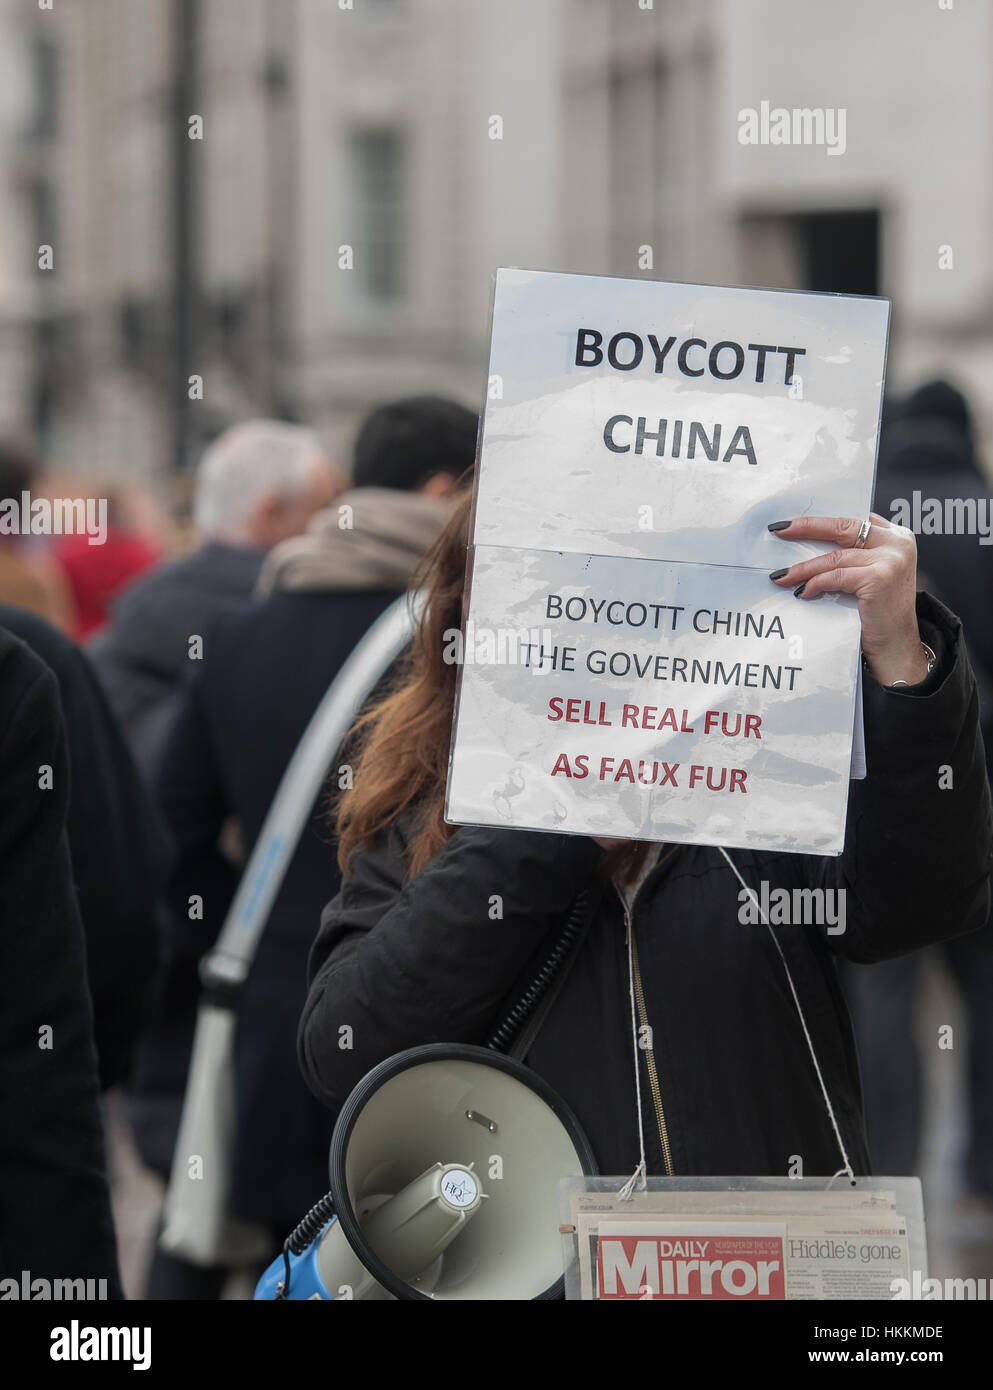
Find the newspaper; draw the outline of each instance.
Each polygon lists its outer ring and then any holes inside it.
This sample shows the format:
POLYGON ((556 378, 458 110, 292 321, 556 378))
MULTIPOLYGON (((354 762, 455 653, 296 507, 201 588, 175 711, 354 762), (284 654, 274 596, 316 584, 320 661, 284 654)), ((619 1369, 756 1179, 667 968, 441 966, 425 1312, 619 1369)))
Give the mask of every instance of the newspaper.
POLYGON ((898 1211, 893 1194, 879 1191, 856 1194, 827 1191, 810 1193, 766 1192, 734 1193, 668 1192, 665 1197, 666 1215, 660 1215, 658 1193, 641 1193, 623 1203, 600 1194, 579 1194, 573 1199, 582 1299, 785 1300, 890 1299, 892 1280, 909 1276, 908 1222, 898 1211))

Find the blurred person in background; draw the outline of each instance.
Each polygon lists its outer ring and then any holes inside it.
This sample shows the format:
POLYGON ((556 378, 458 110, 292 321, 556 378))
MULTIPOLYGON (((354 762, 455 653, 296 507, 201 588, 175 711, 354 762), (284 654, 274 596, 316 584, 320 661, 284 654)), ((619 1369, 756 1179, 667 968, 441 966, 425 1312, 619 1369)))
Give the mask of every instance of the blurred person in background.
MULTIPOLYGON (((260 583, 261 603, 221 615, 208 632, 204 661, 193 670, 165 748, 158 780, 159 800, 177 849, 170 878, 169 946, 171 957, 159 1026, 142 1046, 133 1114, 139 1149, 148 1165, 165 1174, 171 1161, 188 1066, 199 984, 195 966, 215 940, 238 883, 238 868, 221 849, 222 830, 234 824, 245 857, 250 854, 286 767, 322 696, 367 628, 407 586, 415 566, 440 533, 475 455, 478 419, 473 412, 448 399, 418 396, 374 409, 361 428, 354 447, 353 486, 313 520, 306 535, 276 547, 265 564, 260 583), (203 896, 203 921, 190 921, 185 907, 192 891, 203 896)), ((231 1196, 232 1213, 272 1230, 274 1250, 326 1188, 330 1117, 306 1090, 296 1062, 295 1036, 305 997, 306 962, 324 904, 339 884, 334 846, 316 806, 271 912, 239 1004, 236 1049, 237 1144, 231 1196)), ((151 1298, 218 1297, 227 1271, 195 1269, 156 1251, 148 1285, 151 1298)))
POLYGON ((142 773, 149 780, 175 707, 180 678, 191 657, 191 638, 201 637, 213 617, 227 604, 250 596, 268 549, 303 531, 312 515, 331 501, 340 486, 314 431, 279 421, 253 420, 230 428, 211 444, 200 461, 195 484, 194 521, 201 542, 194 552, 159 568, 129 587, 112 606, 111 624, 87 648, 142 773))
MULTIPOLYGON (((991 488, 977 465, 971 413, 964 395, 940 378, 923 385, 892 411, 882 434, 874 507, 880 514, 899 522, 901 509, 910 506, 913 526, 914 492, 920 493, 920 509, 931 499, 940 500, 941 530, 931 534, 923 523, 918 537, 918 589, 926 588, 962 618, 964 640, 976 678, 988 772, 993 761, 993 544, 981 544, 979 534, 957 534, 944 529, 945 499, 974 500, 981 518, 991 506, 991 488)), ((922 1132, 922 1086, 918 1036, 918 1004, 922 957, 917 953, 870 966, 848 965, 844 976, 860 1052, 870 1147, 876 1172, 899 1175, 918 1172, 922 1132)), ((964 1172, 966 1211, 986 1217, 986 1237, 993 1234, 993 926, 989 921, 983 930, 942 942, 938 949, 961 993, 969 1028, 967 1094, 969 1133, 964 1172)))
MULTIPOLYGON (((13 533, 4 524, 0 529, 0 601, 37 614, 62 631, 71 631, 75 621, 74 605, 69 585, 63 573, 46 553, 47 540, 25 534, 23 530, 13 533)), ((36 496, 42 473, 39 460, 30 448, 15 440, 0 440, 0 505, 12 503, 11 514, 19 517, 22 528, 28 520, 23 514, 22 498, 36 496)))
POLYGON ((71 865, 86 946, 86 968, 93 1008, 94 1034, 102 1091, 127 1080, 133 1046, 145 1022, 158 960, 156 907, 166 874, 165 832, 87 659, 72 641, 35 614, 0 603, 0 627, 27 644, 55 675, 65 725, 69 778, 66 820, 71 865))
POLYGON ((56 679, 39 657, 14 635, 0 629, 0 1056, 0 1280, 13 1279, 19 1291, 23 1278, 107 1280, 104 1297, 121 1298, 115 1235, 106 1173, 91 1002, 87 984, 86 953, 65 830, 69 784, 65 734, 56 679))
POLYGON ((71 636, 79 642, 91 638, 108 622, 111 601, 125 587, 165 558, 166 550, 147 537, 137 533, 128 523, 115 489, 105 488, 97 492, 89 489, 89 494, 106 504, 106 534, 100 543, 93 543, 88 535, 78 533, 59 537, 52 543, 52 557, 65 575, 73 596, 75 615, 71 636))
POLYGON ((927 383, 909 396, 882 433, 874 508, 890 519, 901 520, 894 510, 909 509, 913 525, 914 493, 919 494, 919 505, 923 510, 930 498, 939 500, 941 508, 940 530, 931 531, 931 523, 923 516, 918 538, 919 580, 960 615, 970 656, 987 683, 993 675, 993 611, 988 600, 993 588, 993 537, 982 540, 979 534, 957 534, 944 528, 945 498, 975 504, 979 518, 987 515, 991 504, 991 485, 978 466, 971 413, 964 395, 948 382, 939 379, 927 383))

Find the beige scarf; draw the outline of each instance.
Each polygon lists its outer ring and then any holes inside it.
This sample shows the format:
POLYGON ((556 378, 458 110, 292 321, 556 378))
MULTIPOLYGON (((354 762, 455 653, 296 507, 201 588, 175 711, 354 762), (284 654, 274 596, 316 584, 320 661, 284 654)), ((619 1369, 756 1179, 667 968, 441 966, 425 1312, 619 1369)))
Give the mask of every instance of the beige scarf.
POLYGON ((305 534, 278 544, 268 555, 255 590, 260 597, 279 590, 298 592, 373 589, 405 590, 418 560, 436 539, 450 515, 451 501, 393 489, 365 487, 345 491, 330 507, 314 516, 305 534))

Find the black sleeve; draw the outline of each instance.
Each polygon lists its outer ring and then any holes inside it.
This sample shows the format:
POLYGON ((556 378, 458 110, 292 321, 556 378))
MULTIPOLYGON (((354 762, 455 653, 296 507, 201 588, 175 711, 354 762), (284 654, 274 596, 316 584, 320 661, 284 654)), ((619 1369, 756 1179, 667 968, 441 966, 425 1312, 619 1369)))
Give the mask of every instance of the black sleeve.
POLYGON ((867 778, 852 784, 844 852, 841 861, 818 861, 822 879, 833 880, 846 890, 846 931, 828 938, 833 950, 858 962, 875 962, 980 928, 989 914, 989 878, 993 862, 993 817, 980 724, 976 684, 965 652, 959 620, 930 595, 918 594, 917 607, 921 635, 938 657, 934 669, 920 686, 893 689, 880 686, 867 671, 864 680, 864 700, 867 778))
POLYGON ((132 1048, 145 1023, 158 958, 157 899, 165 880, 166 844, 163 830, 102 691, 84 655, 70 646, 58 674, 69 748, 70 786, 67 822, 71 858, 85 934, 101 1084, 104 1089, 127 1077, 132 1048))
POLYGON ((438 1041, 483 1043, 496 1012, 541 939, 592 876, 603 850, 589 837, 462 826, 428 867, 405 883, 402 839, 398 832, 366 854, 357 854, 339 895, 325 911, 310 962, 310 990, 299 1031, 299 1057, 304 1076, 315 1095, 331 1108, 339 1107, 357 1081, 384 1058, 413 1046, 438 1041))
POLYGON ((22 1270, 47 1278, 106 1278, 111 1297, 120 1297, 115 1241, 106 1176, 93 1031, 82 928, 72 883, 65 827, 68 781, 64 739, 55 678, 34 654, 8 637, 0 664, 0 871, 4 885, 0 901, 0 1263, 5 1277, 19 1277, 22 1270))
POLYGON ((238 873, 219 848, 219 836, 229 812, 203 698, 203 670, 182 681, 175 719, 167 735, 155 779, 158 801, 171 838, 173 851, 167 885, 169 947, 185 956, 200 958, 215 942, 237 886, 238 873), (202 917, 189 901, 194 896, 202 900, 202 917))

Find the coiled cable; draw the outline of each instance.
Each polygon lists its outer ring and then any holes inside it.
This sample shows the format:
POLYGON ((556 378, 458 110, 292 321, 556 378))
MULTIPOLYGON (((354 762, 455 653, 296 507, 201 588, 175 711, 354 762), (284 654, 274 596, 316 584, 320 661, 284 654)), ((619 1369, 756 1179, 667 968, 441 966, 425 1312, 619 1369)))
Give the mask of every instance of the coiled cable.
POLYGON ((283 1243, 282 1251, 284 1263, 284 1279, 282 1289, 277 1295, 277 1300, 287 1299, 289 1293, 291 1270, 289 1257, 291 1253, 298 1256, 302 1254, 334 1215, 334 1201, 332 1192, 328 1192, 310 1209, 283 1243))
POLYGON ((565 925, 556 943, 531 983, 486 1044, 490 1050, 507 1053, 537 1005, 545 994, 583 932, 589 900, 589 893, 584 891, 578 895, 571 909, 565 925))

